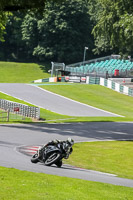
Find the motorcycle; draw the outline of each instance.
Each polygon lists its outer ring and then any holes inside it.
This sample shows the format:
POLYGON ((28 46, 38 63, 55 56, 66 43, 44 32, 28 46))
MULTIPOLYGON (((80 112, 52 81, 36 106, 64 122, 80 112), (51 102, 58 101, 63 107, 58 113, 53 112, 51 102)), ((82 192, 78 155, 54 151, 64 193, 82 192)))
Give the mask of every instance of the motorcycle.
POLYGON ((71 147, 67 144, 63 144, 61 145, 60 143, 55 146, 56 145, 49 145, 44 148, 42 154, 41 152, 41 157, 39 154, 39 150, 32 156, 31 161, 33 163, 43 162, 46 166, 52 166, 50 165, 54 164, 58 167, 61 167, 62 165, 62 159, 65 158, 63 159, 68 159, 69 156, 71 151, 70 148, 71 147))

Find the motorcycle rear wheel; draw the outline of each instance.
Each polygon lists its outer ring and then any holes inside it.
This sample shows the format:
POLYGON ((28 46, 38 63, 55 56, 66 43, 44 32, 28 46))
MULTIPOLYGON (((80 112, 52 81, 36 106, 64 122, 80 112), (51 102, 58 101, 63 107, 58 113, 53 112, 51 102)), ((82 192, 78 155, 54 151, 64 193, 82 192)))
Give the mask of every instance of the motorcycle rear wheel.
POLYGON ((44 162, 46 166, 49 166, 53 164, 56 164, 60 158, 61 154, 58 152, 53 152, 55 153, 51 153, 49 157, 44 161, 46 162, 44 162))
POLYGON ((39 161, 38 157, 38 153, 37 153, 33 155, 31 159, 31 162, 34 163, 38 163, 39 161))

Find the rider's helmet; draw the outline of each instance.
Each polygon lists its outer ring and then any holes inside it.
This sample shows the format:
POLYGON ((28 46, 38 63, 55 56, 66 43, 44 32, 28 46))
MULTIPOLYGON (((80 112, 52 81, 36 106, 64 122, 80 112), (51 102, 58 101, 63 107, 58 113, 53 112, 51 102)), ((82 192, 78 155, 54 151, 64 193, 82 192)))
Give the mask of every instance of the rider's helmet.
POLYGON ((71 146, 74 144, 74 140, 70 138, 68 138, 67 141, 71 146))

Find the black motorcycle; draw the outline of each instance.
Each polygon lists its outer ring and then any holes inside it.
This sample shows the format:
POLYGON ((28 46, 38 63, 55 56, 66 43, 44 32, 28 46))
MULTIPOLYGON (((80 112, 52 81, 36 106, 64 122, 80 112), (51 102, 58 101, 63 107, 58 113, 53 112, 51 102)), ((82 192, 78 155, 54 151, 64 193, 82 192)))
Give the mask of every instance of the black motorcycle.
POLYGON ((72 149, 69 145, 65 144, 60 144, 60 143, 55 146, 56 145, 49 145, 44 148, 42 154, 41 152, 41 157, 39 154, 39 150, 32 156, 31 161, 33 163, 42 162, 47 166, 51 166, 53 164, 57 165, 57 167, 61 167, 62 165, 62 159, 65 158, 63 159, 68 159, 69 156, 72 150, 72 149))

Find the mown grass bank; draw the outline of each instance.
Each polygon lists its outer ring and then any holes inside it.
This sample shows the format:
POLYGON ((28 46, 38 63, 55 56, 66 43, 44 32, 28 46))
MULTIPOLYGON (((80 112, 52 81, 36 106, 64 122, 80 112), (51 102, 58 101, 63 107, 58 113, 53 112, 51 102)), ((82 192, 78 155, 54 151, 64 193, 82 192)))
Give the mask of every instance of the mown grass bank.
POLYGON ((133 179, 133 158, 132 154, 133 150, 133 141, 106 141, 100 142, 94 142, 76 143, 73 148, 75 149, 67 161, 66 162, 72 165, 83 168, 88 169, 114 174, 120 177, 126 178, 133 179))
POLYGON ((57 199, 60 200, 74 200, 81 199, 86 200, 90 199, 97 200, 108 200, 106 199, 113 200, 131 200, 133 196, 133 189, 127 187, 117 186, 109 184, 100 183, 81 180, 63 177, 61 177, 39 173, 35 173, 23 171, 1 167, 0 168, 0 199, 3 200, 9 199, 10 200, 35 200, 33 199, 42 200, 46 199, 49 200, 57 199))
POLYGON ((25 63, 7 62, 0 62, 0 83, 29 83, 37 79, 40 79, 49 77, 49 75, 47 71, 47 64, 46 64, 43 66, 38 64, 32 63, 25 63))
POLYGON ((52 85, 48 84, 50 85, 46 85, 40 86, 43 88, 50 91, 61 95, 86 104, 114 113, 125 117, 95 117, 81 118, 81 122, 83 118, 83 120, 86 121, 91 119, 93 121, 133 121, 133 97, 127 96, 119 93, 112 90, 99 85, 76 84, 70 85, 52 85))
MULTIPOLYGON (((123 118, 121 117, 74 117, 66 116, 51 112, 50 110, 41 109, 41 113, 40 117, 44 119, 46 123, 57 122, 73 122, 104 121, 133 121, 133 98, 116 92, 112 90, 98 85, 76 84, 70 84, 64 83, 66 84, 61 83, 47 84, 41 87, 56 93, 67 97, 80 102, 96 107, 104 110, 124 116, 123 118)), ((26 63, 4 62, 0 62, 0 83, 29 83, 34 80, 48 77, 51 76, 47 73, 48 69, 47 63, 44 66, 33 63, 26 63)), ((3 97, 3 98, 11 100, 11 97, 3 97)), ((20 102, 18 99, 16 102, 20 102)))

